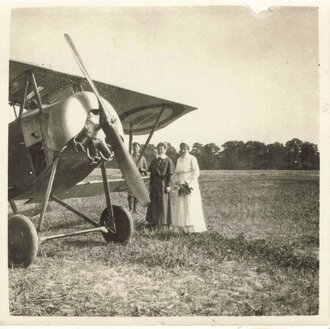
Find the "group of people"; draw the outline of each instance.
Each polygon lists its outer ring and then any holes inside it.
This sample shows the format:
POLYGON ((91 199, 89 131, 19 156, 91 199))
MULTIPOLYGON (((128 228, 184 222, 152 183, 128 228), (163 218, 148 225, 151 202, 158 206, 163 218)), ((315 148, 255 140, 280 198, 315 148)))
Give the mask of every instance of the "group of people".
MULTIPOLYGON (((151 228, 162 226, 172 227, 176 230, 182 229, 187 233, 207 231, 202 208, 202 203, 198 180, 199 174, 199 168, 197 160, 194 156, 189 153, 189 146, 185 143, 180 143, 180 155, 175 166, 170 158, 166 155, 167 147, 165 143, 159 143, 157 146, 157 154, 148 167, 145 157, 139 155, 140 147, 139 143, 133 143, 133 151, 132 156, 137 165, 141 175, 146 176, 148 171, 150 175, 149 189, 151 201, 147 210, 146 220, 151 228), (171 198, 171 191, 177 191, 178 195, 176 204, 175 217, 172 213, 171 198)), ((134 213, 137 212, 137 201, 133 195, 129 194, 128 198, 130 210, 134 213)))

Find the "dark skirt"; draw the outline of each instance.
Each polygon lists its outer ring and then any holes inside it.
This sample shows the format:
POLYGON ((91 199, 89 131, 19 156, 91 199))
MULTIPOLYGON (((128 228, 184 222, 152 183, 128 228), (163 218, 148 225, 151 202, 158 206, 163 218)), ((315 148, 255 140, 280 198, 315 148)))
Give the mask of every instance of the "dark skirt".
POLYGON ((171 199, 170 194, 164 190, 166 189, 165 182, 165 177, 153 176, 152 183, 150 195, 150 199, 151 201, 148 207, 147 212, 146 220, 149 224, 153 226, 170 225, 172 224, 171 204, 171 199))

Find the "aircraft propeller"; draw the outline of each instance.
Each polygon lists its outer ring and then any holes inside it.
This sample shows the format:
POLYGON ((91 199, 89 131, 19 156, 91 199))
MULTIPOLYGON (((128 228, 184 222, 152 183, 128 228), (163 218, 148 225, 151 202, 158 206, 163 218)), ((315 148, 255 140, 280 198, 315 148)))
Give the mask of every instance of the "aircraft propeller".
POLYGON ((106 135, 108 142, 110 142, 120 169, 129 188, 141 205, 145 206, 150 203, 149 195, 143 180, 132 157, 126 149, 122 139, 116 128, 114 126, 115 122, 115 118, 110 117, 106 110, 106 106, 95 85, 88 73, 78 52, 71 38, 68 34, 64 34, 65 38, 70 47, 77 62, 82 72, 86 78, 98 101, 100 114, 100 126, 106 135))

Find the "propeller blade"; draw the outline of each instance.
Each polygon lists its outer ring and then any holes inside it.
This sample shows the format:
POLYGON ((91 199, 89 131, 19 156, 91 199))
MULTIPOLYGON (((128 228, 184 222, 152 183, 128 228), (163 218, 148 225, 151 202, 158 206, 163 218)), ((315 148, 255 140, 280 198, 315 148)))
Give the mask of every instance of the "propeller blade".
POLYGON ((117 130, 110 122, 110 118, 108 118, 105 105, 94 83, 89 75, 77 50, 71 38, 68 34, 64 34, 65 38, 69 46, 73 53, 74 57, 98 100, 100 107, 100 124, 115 154, 119 166, 125 180, 130 190, 142 206, 147 206, 150 202, 148 191, 134 161, 125 146, 117 130))
POLYGON ((100 102, 101 99, 100 94, 99 94, 97 89, 87 70, 84 65, 82 60, 79 54, 77 49, 74 44, 71 38, 68 34, 64 34, 64 36, 71 50, 76 61, 82 72, 86 78, 93 91, 97 97, 100 102))
POLYGON ((106 114, 105 110, 106 106, 103 101, 96 87, 87 70, 79 54, 77 49, 74 44, 71 38, 68 34, 64 34, 64 36, 72 52, 75 59, 83 74, 87 80, 92 90, 96 96, 104 116, 106 116, 106 114))
POLYGON ((106 136, 108 141, 111 141, 111 147, 113 150, 120 169, 127 184, 129 188, 133 194, 142 206, 147 206, 150 202, 149 194, 146 188, 145 184, 139 171, 133 159, 129 153, 126 149, 121 137, 117 131, 117 130, 108 124, 102 125, 101 126, 106 136))

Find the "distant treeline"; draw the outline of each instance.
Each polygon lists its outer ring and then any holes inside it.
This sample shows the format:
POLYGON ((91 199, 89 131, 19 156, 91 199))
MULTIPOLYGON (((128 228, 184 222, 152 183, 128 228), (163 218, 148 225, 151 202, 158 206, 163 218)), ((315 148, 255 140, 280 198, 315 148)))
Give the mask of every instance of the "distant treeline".
MULTIPOLYGON (((219 169, 240 170, 267 169, 273 169, 312 170, 319 170, 319 153, 317 145, 309 142, 304 142, 295 138, 283 144, 278 142, 267 144, 255 141, 249 141, 245 143, 242 141, 229 141, 225 143, 220 147, 214 143, 209 143, 204 145, 196 142, 190 151, 197 159, 201 169, 215 170, 219 169)), ((177 149, 168 142, 167 154, 175 164, 179 154, 177 149)), ((144 154, 149 164, 155 156, 155 145, 149 144, 146 149, 144 154)))

